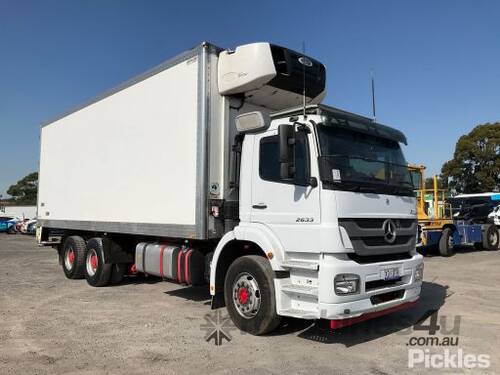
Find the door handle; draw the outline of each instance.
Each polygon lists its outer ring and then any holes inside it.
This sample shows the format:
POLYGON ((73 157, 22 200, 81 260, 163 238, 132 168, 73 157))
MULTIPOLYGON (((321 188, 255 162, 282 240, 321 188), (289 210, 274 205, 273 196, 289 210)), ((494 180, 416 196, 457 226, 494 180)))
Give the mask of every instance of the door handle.
POLYGON ((252 208, 257 209, 266 209, 267 207, 267 205, 262 203, 254 205, 253 204, 252 208))

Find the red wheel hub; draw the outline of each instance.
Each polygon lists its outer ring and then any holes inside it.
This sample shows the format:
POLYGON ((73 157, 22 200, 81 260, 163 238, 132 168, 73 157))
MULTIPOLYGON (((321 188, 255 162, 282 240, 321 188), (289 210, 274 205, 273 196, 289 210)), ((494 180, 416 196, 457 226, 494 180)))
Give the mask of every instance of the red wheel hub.
POLYGON ((92 268, 95 270, 97 269, 98 262, 98 258, 97 255, 93 254, 92 256, 91 254, 91 260, 90 258, 92 268))
POLYGON ((68 259, 71 265, 72 264, 74 263, 75 254, 74 256, 74 252, 71 248, 68 252, 68 259))
POLYGON ((240 287, 238 291, 238 301, 242 304, 246 304, 248 301, 249 294, 247 289, 243 287, 240 287))

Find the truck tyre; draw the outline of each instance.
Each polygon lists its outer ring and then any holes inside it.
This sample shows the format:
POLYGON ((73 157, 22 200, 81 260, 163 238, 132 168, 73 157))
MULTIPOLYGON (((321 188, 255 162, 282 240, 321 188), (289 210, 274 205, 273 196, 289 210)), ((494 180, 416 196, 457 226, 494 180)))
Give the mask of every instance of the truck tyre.
POLYGON ((63 244, 61 251, 61 261, 63 269, 65 276, 69 279, 82 279, 84 276, 85 261, 86 243, 82 237, 78 236, 71 236, 66 238, 63 244))
POLYGON ((110 280, 112 269, 112 264, 106 264, 104 261, 104 251, 101 238, 92 238, 87 243, 87 248, 85 258, 85 277, 89 285, 96 287, 100 287, 108 285, 110 280))
POLYGON ((124 277, 127 268, 127 264, 123 263, 112 264, 112 269, 111 273, 110 282, 111 285, 116 285, 121 283, 124 277))
POLYGON ((224 290, 225 300, 229 315, 234 323, 240 330, 255 335, 261 335, 269 332, 275 329, 280 322, 280 318, 277 314, 276 307, 276 300, 274 286, 273 272, 268 260, 264 257, 253 255, 241 257, 235 260, 230 266, 225 277, 224 290))
POLYGON ((453 233, 451 228, 444 228, 442 232, 441 237, 439 241, 439 252, 441 256, 448 257, 453 255, 454 254, 453 247, 453 240, 452 233, 453 233))
POLYGON ((482 233, 482 240, 483 248, 487 250, 498 250, 499 248, 499 240, 500 238, 498 229, 496 225, 488 224, 490 225, 485 225, 485 227, 482 233))

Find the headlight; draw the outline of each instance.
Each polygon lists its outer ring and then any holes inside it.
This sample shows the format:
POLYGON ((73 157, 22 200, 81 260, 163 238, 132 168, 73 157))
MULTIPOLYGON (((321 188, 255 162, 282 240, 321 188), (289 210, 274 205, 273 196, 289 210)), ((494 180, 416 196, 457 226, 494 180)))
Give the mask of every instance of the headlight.
POLYGON ((422 261, 422 263, 416 266, 415 273, 415 281, 418 282, 423 280, 424 263, 422 261))
POLYGON ((337 274, 334 280, 334 290, 337 295, 343 295, 354 294, 359 293, 359 283, 360 279, 358 275, 352 274, 337 274))

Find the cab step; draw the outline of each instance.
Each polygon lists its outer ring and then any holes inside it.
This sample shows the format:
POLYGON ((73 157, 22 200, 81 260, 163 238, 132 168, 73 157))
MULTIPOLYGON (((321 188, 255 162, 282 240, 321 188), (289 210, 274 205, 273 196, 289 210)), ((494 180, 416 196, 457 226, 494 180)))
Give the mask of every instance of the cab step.
POLYGON ((308 262, 302 261, 290 260, 282 263, 281 266, 282 268, 291 269, 297 269, 312 270, 317 271, 319 268, 319 264, 314 262, 308 262))
POLYGON ((290 308, 292 309, 287 309, 281 310, 277 313, 282 316, 285 316, 297 318, 302 319, 317 319, 319 318, 319 314, 315 312, 306 310, 296 309, 294 309, 290 308))
POLYGON ((317 298, 318 294, 318 288, 314 286, 310 286, 297 284, 288 283, 290 284, 285 284, 281 286, 281 290, 286 293, 295 294, 305 295, 309 296, 313 296, 317 298))

